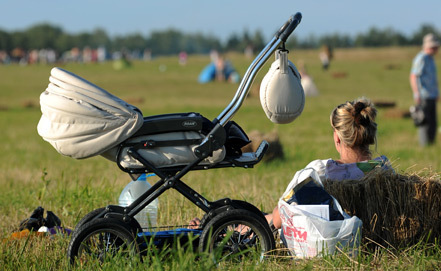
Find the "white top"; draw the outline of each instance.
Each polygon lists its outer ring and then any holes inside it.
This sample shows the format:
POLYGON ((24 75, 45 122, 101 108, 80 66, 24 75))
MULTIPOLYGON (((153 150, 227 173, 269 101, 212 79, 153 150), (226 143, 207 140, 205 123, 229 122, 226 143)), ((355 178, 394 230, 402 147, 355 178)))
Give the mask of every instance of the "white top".
POLYGON ((386 156, 382 155, 371 160, 362 162, 342 164, 337 162, 333 159, 315 160, 309 163, 305 168, 313 168, 318 174, 322 182, 325 180, 356 180, 360 179, 365 176, 365 174, 375 168, 391 169, 390 162, 386 156))

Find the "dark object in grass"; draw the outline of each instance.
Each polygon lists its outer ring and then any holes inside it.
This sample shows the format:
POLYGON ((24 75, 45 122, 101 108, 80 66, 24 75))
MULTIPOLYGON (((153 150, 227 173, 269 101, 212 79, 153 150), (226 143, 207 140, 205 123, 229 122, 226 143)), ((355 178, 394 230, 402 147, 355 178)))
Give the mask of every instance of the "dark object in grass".
POLYGON ((331 75, 333 78, 337 79, 344 78, 345 78, 349 75, 345 72, 333 72, 331 75))
POLYGON ((284 159, 284 155, 283 146, 280 141, 278 133, 274 131, 265 134, 256 130, 254 130, 247 134, 251 141, 252 142, 242 148, 242 152, 255 152, 259 146, 260 142, 263 140, 267 141, 269 144, 268 150, 262 160, 265 162, 269 162, 278 159, 284 159))
POLYGON ((33 211, 33 212, 30 217, 20 222, 19 229, 20 231, 26 229, 30 231, 38 231, 42 226, 46 226, 48 228, 52 228, 57 226, 61 226, 61 220, 51 211, 47 211, 47 215, 45 219, 43 216, 44 216, 44 210, 45 209, 40 206, 33 211))
POLYGON ((378 101, 373 101, 373 102, 377 108, 389 108, 394 107, 396 106, 396 102, 392 101, 386 101, 376 100, 378 101))

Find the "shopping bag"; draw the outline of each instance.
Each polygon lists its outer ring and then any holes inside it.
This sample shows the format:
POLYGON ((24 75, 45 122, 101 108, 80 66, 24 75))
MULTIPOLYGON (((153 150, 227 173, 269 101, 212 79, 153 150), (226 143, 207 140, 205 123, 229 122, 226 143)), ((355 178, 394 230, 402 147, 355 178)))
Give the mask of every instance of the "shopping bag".
POLYGON ((352 217, 345 213, 336 199, 325 192, 323 185, 316 171, 310 167, 297 172, 285 192, 279 200, 278 206, 282 222, 281 237, 283 242, 287 247, 292 255, 298 257, 308 257, 323 256, 329 254, 333 254, 339 250, 343 251, 347 254, 353 256, 357 255, 360 244, 361 235, 362 221, 356 216, 352 217), (307 196, 306 194, 313 191, 314 195, 307 196), (316 207, 321 205, 321 209, 316 207), (319 193, 320 189, 324 190, 319 193))

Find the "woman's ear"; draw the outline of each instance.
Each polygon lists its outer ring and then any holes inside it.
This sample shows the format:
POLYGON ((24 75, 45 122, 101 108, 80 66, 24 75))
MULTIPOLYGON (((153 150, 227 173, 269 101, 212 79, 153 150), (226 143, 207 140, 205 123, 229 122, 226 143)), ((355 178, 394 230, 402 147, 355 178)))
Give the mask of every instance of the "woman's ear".
POLYGON ((341 156, 341 150, 342 148, 341 141, 335 129, 334 130, 334 135, 333 133, 334 140, 334 144, 337 151, 341 156))
POLYGON ((334 141, 336 145, 338 145, 342 142, 341 141, 335 129, 334 130, 334 135, 333 133, 334 139, 334 141))

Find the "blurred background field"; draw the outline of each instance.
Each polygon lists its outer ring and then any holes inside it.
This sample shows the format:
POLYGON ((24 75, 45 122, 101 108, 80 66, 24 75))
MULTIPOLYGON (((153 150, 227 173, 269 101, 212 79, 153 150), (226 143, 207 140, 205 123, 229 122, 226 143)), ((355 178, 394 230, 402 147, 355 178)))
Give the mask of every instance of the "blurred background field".
MULTIPOLYGON (((307 97, 303 114, 291 124, 277 125, 270 122, 261 108, 258 94, 260 82, 268 69, 270 62, 260 71, 253 85, 249 96, 233 119, 247 132, 258 130, 265 133, 276 131, 283 147, 284 159, 259 164, 253 169, 220 169, 192 172, 184 177, 184 181, 197 191, 211 200, 227 197, 245 200, 266 211, 271 210, 296 171, 315 159, 336 158, 338 154, 333 146, 329 115, 336 105, 365 95, 376 103, 394 103, 395 107, 379 107, 378 122, 378 145, 372 153, 386 155, 398 172, 433 176, 441 172, 440 135, 436 145, 424 148, 419 146, 416 131, 411 119, 405 116, 412 101, 408 78, 412 58, 419 51, 417 47, 370 49, 336 49, 328 71, 322 70, 317 50, 290 50, 289 58, 295 64, 304 62, 320 93, 317 97, 307 97)), ((73 228, 80 218, 93 209, 116 203, 120 192, 131 179, 128 175, 120 171, 115 164, 101 157, 78 160, 62 156, 37 134, 36 126, 41 115, 39 107, 39 95, 47 87, 51 66, 45 65, 22 66, 15 65, 0 65, 0 159, 0 230, 3 238, 16 229, 20 221, 28 217, 37 206, 42 206, 59 216, 64 226, 73 228)), ((185 66, 179 65, 177 57, 160 57, 147 62, 134 61, 130 67, 115 71, 111 62, 96 64, 68 63, 60 66, 81 76, 141 109, 144 115, 152 115, 177 112, 198 112, 210 119, 215 118, 229 103, 233 97, 238 85, 224 82, 197 84, 198 73, 210 62, 208 56, 195 56, 191 55, 185 66)), ((185 224, 193 217, 202 215, 201 211, 176 192, 168 190, 159 200, 159 223, 163 225, 185 224)), ((244 74, 252 60, 240 54, 228 54, 227 58, 232 62, 240 75, 244 74)), ((62 259, 64 253, 58 253, 55 258, 62 259)))

